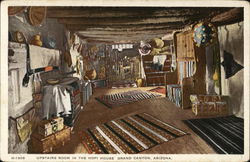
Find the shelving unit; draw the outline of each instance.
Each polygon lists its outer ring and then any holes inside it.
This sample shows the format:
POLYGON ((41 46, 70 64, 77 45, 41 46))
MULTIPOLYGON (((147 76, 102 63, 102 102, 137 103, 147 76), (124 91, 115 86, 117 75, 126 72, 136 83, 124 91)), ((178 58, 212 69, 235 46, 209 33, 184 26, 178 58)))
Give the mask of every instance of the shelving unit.
POLYGON ((147 55, 142 57, 143 61, 143 65, 146 77, 146 82, 147 86, 160 86, 165 85, 165 74, 171 72, 172 56, 173 55, 166 55, 166 60, 162 69, 162 71, 152 68, 153 66, 153 60, 154 56, 150 55, 147 55))

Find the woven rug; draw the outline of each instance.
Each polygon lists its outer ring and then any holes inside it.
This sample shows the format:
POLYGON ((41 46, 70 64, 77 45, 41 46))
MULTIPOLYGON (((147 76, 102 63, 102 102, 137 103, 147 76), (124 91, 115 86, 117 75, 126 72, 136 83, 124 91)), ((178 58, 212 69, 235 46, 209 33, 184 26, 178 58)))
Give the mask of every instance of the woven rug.
POLYGON ((236 116, 226 116, 228 117, 207 118, 203 119, 199 119, 185 120, 184 123, 188 125, 193 131, 209 144, 217 153, 224 154, 243 154, 244 152, 244 133, 243 129, 244 129, 243 119, 235 117, 236 116))
POLYGON ((148 99, 154 98, 159 96, 161 95, 151 93, 146 91, 136 90, 132 90, 134 91, 131 91, 120 93, 113 94, 100 96, 95 98, 97 100, 105 105, 110 108, 111 108, 127 104, 143 100, 148 99))
POLYGON ((186 135, 187 133, 158 119, 150 115, 145 113, 141 113, 136 115, 128 116, 124 118, 111 121, 88 129, 84 131, 79 132, 80 137, 82 142, 89 153, 104 154, 135 154, 153 147, 164 142, 186 135))
POLYGON ((158 87, 151 89, 148 91, 160 93, 165 95, 166 93, 166 89, 163 87, 158 87))
POLYGON ((136 83, 133 81, 118 81, 120 82, 115 82, 111 83, 111 86, 110 87, 114 89, 117 88, 126 88, 133 87, 137 87, 136 83))

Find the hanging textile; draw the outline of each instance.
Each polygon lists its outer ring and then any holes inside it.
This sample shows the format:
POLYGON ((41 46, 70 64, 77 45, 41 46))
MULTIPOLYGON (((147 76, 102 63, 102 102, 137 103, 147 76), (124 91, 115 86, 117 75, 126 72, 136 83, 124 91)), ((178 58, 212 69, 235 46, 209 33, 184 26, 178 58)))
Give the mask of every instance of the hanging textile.
POLYGON ((31 133, 33 124, 33 121, 35 117, 35 110, 36 109, 32 108, 29 110, 21 116, 16 118, 15 121, 16 119, 17 129, 18 135, 21 141, 22 142, 23 142, 28 138, 31 133))
POLYGON ((224 51, 224 61, 221 63, 224 68, 225 72, 225 76, 227 80, 228 78, 232 77, 234 75, 243 68, 243 66, 237 63, 234 59, 232 54, 226 51, 224 51))
POLYGON ((31 69, 35 69, 50 66, 59 66, 60 64, 60 57, 59 50, 49 49, 36 46, 32 45, 29 45, 30 51, 30 67, 31 69))
POLYGON ((53 116, 59 116, 60 113, 67 115, 68 114, 72 114, 70 113, 71 109, 71 105, 70 94, 64 86, 60 85, 49 85, 43 87, 43 95, 42 104, 41 115, 42 119, 48 119, 52 117, 53 116))
POLYGON ((162 71, 164 66, 164 64, 166 60, 167 56, 165 55, 155 55, 153 58, 153 69, 160 71, 162 71))

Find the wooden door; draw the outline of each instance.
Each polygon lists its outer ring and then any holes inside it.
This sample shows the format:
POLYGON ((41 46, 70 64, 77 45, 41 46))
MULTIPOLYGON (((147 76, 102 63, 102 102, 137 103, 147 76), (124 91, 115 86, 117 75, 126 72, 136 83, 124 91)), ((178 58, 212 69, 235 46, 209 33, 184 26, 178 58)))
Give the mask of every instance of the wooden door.
POLYGON ((194 51, 193 34, 193 32, 191 31, 187 33, 186 33, 185 37, 186 41, 185 44, 186 42, 186 58, 189 60, 194 60, 195 56, 194 51))
POLYGON ((185 51, 186 53, 185 48, 185 44, 186 40, 185 39, 185 35, 182 33, 180 33, 176 35, 177 39, 177 58, 180 59, 185 58, 185 54, 186 56, 185 51))

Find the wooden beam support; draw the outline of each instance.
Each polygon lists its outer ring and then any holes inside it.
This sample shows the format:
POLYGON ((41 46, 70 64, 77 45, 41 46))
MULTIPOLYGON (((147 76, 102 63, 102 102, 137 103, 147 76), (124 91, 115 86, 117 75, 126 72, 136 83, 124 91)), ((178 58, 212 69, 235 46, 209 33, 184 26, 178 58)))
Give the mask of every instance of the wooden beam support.
MULTIPOLYGON (((58 22, 62 24, 75 24, 94 25, 92 26, 99 25, 121 25, 128 24, 126 25, 141 24, 150 24, 165 23, 172 22, 170 23, 179 22, 184 22, 190 19, 187 18, 183 17, 177 17, 179 18, 174 17, 170 17, 168 18, 150 18, 142 19, 138 18, 134 19, 126 18, 111 18, 113 19, 105 18, 94 18, 96 19, 88 18, 62 18, 58 19, 58 22)), ((200 16, 195 16, 191 18, 193 20, 201 19, 200 18, 200 16)))
POLYGON ((47 13, 47 17, 52 18, 75 18, 79 17, 86 18, 109 18, 122 17, 135 18, 142 17, 140 18, 146 17, 150 18, 157 17, 169 17, 176 16, 180 17, 191 16, 197 14, 197 15, 203 10, 198 8, 197 7, 194 11, 194 8, 190 8, 170 7, 48 7, 47 13))
POLYGON ((120 41, 124 41, 139 42, 142 40, 150 40, 157 37, 158 38, 160 38, 164 35, 145 36, 129 37, 89 37, 81 35, 77 35, 82 39, 87 40, 91 40, 106 41, 112 42, 117 41, 115 42, 120 41))
POLYGON ((242 8, 238 7, 240 8, 234 8, 222 13, 215 16, 211 19, 211 22, 218 26, 220 26, 234 23, 238 22, 243 21, 244 17, 243 8, 241 7, 242 8))
POLYGON ((173 25, 149 25, 151 26, 145 25, 138 25, 124 26, 126 25, 113 26, 107 25, 109 26, 102 26, 93 27, 95 26, 77 25, 65 25, 66 28, 71 31, 145 31, 145 32, 149 31, 166 30, 170 30, 181 29, 184 24, 182 23, 184 22, 179 22, 181 23, 175 23, 177 24, 171 23, 173 25))
POLYGON ((101 36, 95 35, 83 35, 77 34, 80 36, 82 36, 82 38, 89 38, 104 39, 120 39, 120 40, 122 39, 131 40, 129 39, 133 40, 142 39, 146 39, 157 38, 155 37, 160 38, 162 37, 166 34, 160 34, 150 35, 146 35, 130 36, 118 36, 120 35, 114 36, 113 35, 111 36, 106 35, 108 36, 99 35, 101 36))
POLYGON ((147 24, 136 24, 130 25, 126 24, 122 25, 75 25, 69 24, 71 25, 65 25, 67 29, 73 32, 82 31, 94 31, 93 27, 94 28, 98 28, 103 30, 95 30, 98 31, 135 31, 133 32, 140 31, 144 31, 146 32, 151 31, 164 30, 169 31, 182 29, 184 28, 186 23, 192 23, 190 22, 170 22, 168 23, 159 23, 155 24, 151 23, 147 24))
POLYGON ((153 31, 146 31, 148 32, 142 31, 78 31, 77 33, 85 35, 137 35, 144 34, 142 35, 148 34, 146 35, 158 34, 162 34, 169 33, 168 30, 157 30, 153 31))

